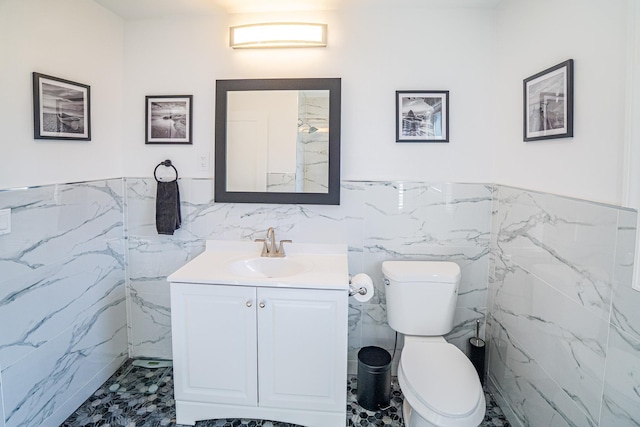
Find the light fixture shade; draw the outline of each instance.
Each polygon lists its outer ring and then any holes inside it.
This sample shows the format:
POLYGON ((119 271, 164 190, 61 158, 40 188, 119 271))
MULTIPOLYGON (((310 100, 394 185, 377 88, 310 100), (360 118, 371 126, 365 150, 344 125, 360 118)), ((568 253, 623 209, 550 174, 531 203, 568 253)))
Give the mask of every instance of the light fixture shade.
POLYGON ((264 23, 230 27, 230 46, 233 48, 256 48, 279 47, 325 47, 327 44, 327 24, 305 23, 264 23))

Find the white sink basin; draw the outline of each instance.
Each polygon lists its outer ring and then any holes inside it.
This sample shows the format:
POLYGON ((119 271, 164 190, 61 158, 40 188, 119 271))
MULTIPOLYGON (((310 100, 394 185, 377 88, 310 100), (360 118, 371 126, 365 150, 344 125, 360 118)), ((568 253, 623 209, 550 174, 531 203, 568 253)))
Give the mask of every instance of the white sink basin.
POLYGON ((254 278, 270 278, 285 277, 300 274, 312 268, 307 262, 285 258, 277 258, 259 257, 255 258, 240 260, 232 263, 228 266, 234 274, 254 278))
POLYGON ((201 254, 168 277, 168 281, 175 283, 221 284, 234 285, 349 290, 349 283, 346 244, 323 244, 289 243, 285 246, 286 256, 282 258, 261 257, 263 242, 211 240, 207 241, 206 250, 201 254))

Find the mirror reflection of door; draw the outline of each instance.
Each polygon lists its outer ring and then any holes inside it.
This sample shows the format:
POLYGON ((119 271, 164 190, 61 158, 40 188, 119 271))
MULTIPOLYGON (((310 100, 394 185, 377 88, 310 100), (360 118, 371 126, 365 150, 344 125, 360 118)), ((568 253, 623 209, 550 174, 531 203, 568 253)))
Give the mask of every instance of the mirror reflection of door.
POLYGON ((228 131, 227 163, 229 166, 227 174, 227 191, 267 191, 267 162, 268 140, 268 114, 258 111, 236 111, 228 113, 227 127, 228 131))

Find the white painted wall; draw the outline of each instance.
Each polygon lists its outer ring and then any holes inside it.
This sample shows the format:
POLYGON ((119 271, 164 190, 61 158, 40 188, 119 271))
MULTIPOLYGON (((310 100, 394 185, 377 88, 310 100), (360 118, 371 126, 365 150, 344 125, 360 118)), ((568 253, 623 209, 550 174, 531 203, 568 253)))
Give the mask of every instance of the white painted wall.
MULTIPOLYGON (((624 199, 626 205, 636 209, 640 209, 640 120, 636 119, 640 116, 640 0, 628 0, 629 6, 629 12, 628 16, 629 24, 627 51, 628 66, 627 70, 626 107, 626 131, 625 172, 624 199)), ((636 255, 640 258, 640 244, 636 249, 636 255)), ((636 268, 640 265, 637 261, 636 268)))
POLYGON ((213 161, 215 80, 220 78, 335 77, 343 78, 342 178, 353 180, 413 180, 469 182, 491 182, 623 205, 624 141, 628 56, 628 9, 635 0, 504 0, 496 7, 460 7, 405 5, 391 8, 354 2, 337 11, 248 15, 244 14, 154 18, 124 22, 93 2, 78 0, 1 0, 0 5, 0 81, 4 102, 0 103, 0 118, 3 167, 0 171, 0 188, 121 176, 147 177, 158 162, 171 157, 184 177, 213 177, 212 167, 199 168, 200 156, 213 161), (522 79, 569 58, 575 59, 575 138, 526 143, 522 141, 522 79), (35 141, 32 134, 31 71, 37 71, 88 84, 92 87, 92 142, 35 141), (395 142, 395 90, 446 89, 451 92, 450 144, 399 144, 395 142), (303 50, 233 50, 228 47, 228 25, 271 20, 325 21, 329 26, 329 47, 303 50), (144 95, 194 94, 193 146, 144 145, 144 95))
POLYGON ((69 182, 122 176, 122 81, 123 20, 91 1, 79 0, 2 0, 0 4, 0 123, 0 189, 15 187, 69 182), (34 71, 89 85, 91 86, 91 124, 92 138, 91 142, 38 140, 33 137, 32 77, 34 71))
POLYGON ((125 73, 124 176, 149 176, 156 164, 165 158, 172 158, 184 177, 212 177, 212 170, 199 170, 197 159, 201 154, 213 153, 214 129, 214 83, 217 78, 342 77, 342 179, 408 179, 434 181, 485 182, 491 181, 496 122, 495 105, 492 101, 496 59, 496 39, 494 11, 489 9, 399 7, 387 8, 360 6, 339 11, 269 15, 225 15, 195 18, 180 18, 127 21, 125 25, 125 73), (451 140, 449 144, 396 144, 395 139, 395 90, 441 89, 450 91, 451 140), (228 46, 228 26, 265 21, 270 19, 326 22, 329 26, 329 47, 313 49, 231 50, 228 46), (194 146, 144 146, 144 96, 157 94, 194 94, 194 146))
POLYGON ((497 14, 499 33, 498 56, 499 60, 497 98, 500 113, 499 136, 496 140, 496 167, 493 182, 613 204, 623 204, 623 183, 627 56, 628 14, 629 0, 505 0, 500 4, 497 14), (570 58, 575 60, 575 82, 574 138, 570 138, 524 143, 522 135, 522 81, 527 77, 570 58))
POLYGON ((224 59, 217 54, 223 42, 219 33, 224 27, 222 16, 206 16, 199 18, 183 18, 179 17, 129 21, 125 23, 124 80, 123 150, 124 176, 133 177, 149 177, 159 162, 165 159, 171 159, 182 177, 212 177, 212 168, 199 170, 197 155, 209 155, 210 165, 213 158, 214 122, 214 96, 215 80, 224 59), (144 99, 146 95, 170 95, 193 95, 193 145, 145 145, 144 125, 145 121, 144 99))

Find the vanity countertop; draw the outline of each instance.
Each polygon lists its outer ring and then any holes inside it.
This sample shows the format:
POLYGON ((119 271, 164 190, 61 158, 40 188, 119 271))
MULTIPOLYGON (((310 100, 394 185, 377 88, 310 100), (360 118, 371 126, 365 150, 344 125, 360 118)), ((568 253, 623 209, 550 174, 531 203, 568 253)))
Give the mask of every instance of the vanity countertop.
POLYGON ((201 254, 169 276, 167 280, 173 283, 191 283, 273 287, 333 290, 349 290, 347 251, 347 244, 326 244, 284 243, 286 256, 282 258, 269 258, 260 256, 263 246, 263 242, 210 240, 206 244, 206 250, 201 254))

